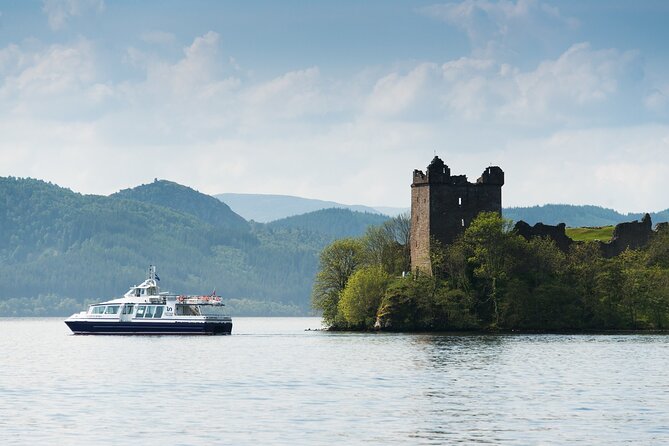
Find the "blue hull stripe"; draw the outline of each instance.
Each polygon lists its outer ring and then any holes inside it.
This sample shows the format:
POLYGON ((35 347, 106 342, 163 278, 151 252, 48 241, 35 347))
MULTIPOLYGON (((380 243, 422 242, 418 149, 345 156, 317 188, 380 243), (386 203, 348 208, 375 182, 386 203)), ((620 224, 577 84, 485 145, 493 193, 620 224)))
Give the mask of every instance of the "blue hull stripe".
POLYGON ((172 322, 168 323, 154 322, 121 322, 117 321, 111 322, 87 321, 64 321, 75 334, 187 334, 202 335, 225 334, 231 334, 232 328, 232 322, 172 322))

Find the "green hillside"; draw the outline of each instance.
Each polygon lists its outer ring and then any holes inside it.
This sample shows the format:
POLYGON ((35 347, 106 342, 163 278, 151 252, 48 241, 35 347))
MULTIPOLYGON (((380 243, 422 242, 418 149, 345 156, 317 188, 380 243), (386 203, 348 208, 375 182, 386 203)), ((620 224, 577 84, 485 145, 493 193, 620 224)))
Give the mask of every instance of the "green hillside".
POLYGON ((334 208, 330 208, 277 220, 267 224, 269 228, 276 229, 280 228, 287 229, 299 229, 308 231, 314 233, 322 234, 328 237, 332 240, 347 237, 353 234, 360 234, 364 233, 367 227, 373 225, 381 225, 390 218, 381 214, 354 212, 348 209, 334 208))
POLYGON ((133 188, 122 190, 112 195, 113 198, 122 198, 160 205, 195 217, 214 226, 242 232, 248 232, 249 224, 244 218, 232 211, 228 205, 213 197, 199 193, 188 187, 169 181, 156 179, 154 182, 133 188))
POLYGON ((606 242, 610 241, 613 235, 614 226, 605 226, 603 227, 592 227, 570 228, 566 228, 566 235, 575 241, 598 241, 606 242))
MULTIPOLYGON (((309 312, 309 297, 320 251, 332 238, 331 234, 297 228, 249 224, 218 200, 174 183, 161 181, 120 192, 109 197, 79 194, 52 184, 32 179, 0 178, 0 315, 37 315, 60 314, 80 309, 85 301, 101 300, 120 295, 130 286, 143 280, 146 267, 150 264, 158 265, 163 289, 180 293, 210 292, 214 288, 224 297, 235 299, 235 308, 255 314, 254 301, 261 308, 272 308, 282 315, 285 308, 309 312)), ((366 226, 353 224, 347 236, 360 235, 366 226)), ((365 219, 365 214, 354 212, 347 216, 353 220, 365 219)))

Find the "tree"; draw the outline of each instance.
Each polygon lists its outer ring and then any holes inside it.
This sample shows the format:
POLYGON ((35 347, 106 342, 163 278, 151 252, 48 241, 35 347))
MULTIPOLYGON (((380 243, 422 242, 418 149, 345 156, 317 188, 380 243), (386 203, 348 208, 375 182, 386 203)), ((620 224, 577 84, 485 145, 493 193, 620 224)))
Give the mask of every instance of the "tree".
POLYGON ((350 277, 362 261, 363 245, 360 240, 348 238, 338 240, 329 245, 320 254, 320 267, 315 279, 312 294, 312 303, 313 307, 322 311, 325 323, 332 326, 336 325, 338 321, 338 306, 341 293, 344 289, 350 277))
POLYGON ((472 266, 475 277, 482 279, 489 290, 487 298, 492 302, 495 327, 499 324, 499 303, 498 286, 500 281, 505 279, 510 271, 513 263, 512 253, 516 245, 521 243, 517 235, 511 232, 512 221, 503 219, 497 212, 481 212, 472 222, 465 232, 463 240, 468 247, 470 253, 469 262, 472 266))
POLYGON ((411 267, 410 262, 410 243, 411 221, 410 214, 405 212, 384 223, 383 228, 402 249, 401 271, 410 271, 411 267))
POLYGON ((352 274, 346 286, 341 294, 341 298, 338 304, 339 310, 350 327, 373 328, 381 300, 385 293, 391 278, 380 266, 367 266, 359 269, 352 274))

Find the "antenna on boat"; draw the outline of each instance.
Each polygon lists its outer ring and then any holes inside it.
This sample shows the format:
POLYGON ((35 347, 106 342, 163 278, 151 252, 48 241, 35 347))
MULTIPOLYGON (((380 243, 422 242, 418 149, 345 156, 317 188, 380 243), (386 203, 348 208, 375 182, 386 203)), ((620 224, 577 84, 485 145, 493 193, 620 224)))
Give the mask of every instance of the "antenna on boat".
POLYGON ((147 279, 151 280, 155 280, 156 278, 156 268, 154 265, 150 265, 149 268, 147 276, 147 279))

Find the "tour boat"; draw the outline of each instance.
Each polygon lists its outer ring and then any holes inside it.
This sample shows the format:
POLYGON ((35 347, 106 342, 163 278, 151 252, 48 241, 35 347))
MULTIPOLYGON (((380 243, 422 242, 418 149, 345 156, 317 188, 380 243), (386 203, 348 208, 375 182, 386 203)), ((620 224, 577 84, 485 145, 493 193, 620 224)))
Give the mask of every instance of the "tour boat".
POLYGON ((131 287, 124 297, 90 305, 88 310, 73 315, 64 321, 74 334, 126 335, 143 334, 163 335, 172 334, 182 335, 187 334, 207 335, 220 334, 230 334, 232 330, 232 319, 224 310, 224 305, 214 291, 211 295, 178 295, 160 291, 155 266, 151 265, 148 270, 147 279, 139 285, 131 287))

